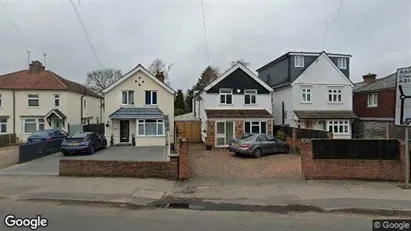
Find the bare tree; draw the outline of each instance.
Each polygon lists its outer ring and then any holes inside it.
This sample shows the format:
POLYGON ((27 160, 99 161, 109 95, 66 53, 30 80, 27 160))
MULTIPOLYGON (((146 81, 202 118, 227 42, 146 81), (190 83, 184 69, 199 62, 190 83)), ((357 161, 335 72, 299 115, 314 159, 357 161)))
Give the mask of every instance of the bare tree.
POLYGON ((148 68, 149 72, 155 75, 158 73, 163 72, 163 73, 165 77, 165 82, 168 84, 170 84, 170 80, 169 78, 168 71, 169 71, 167 66, 164 61, 160 60, 162 59, 157 58, 150 64, 148 68))
POLYGON ((95 91, 101 93, 104 89, 108 87, 117 80, 122 77, 122 72, 118 69, 110 68, 106 68, 104 69, 99 69, 91 71, 87 74, 87 78, 86 85, 95 91))

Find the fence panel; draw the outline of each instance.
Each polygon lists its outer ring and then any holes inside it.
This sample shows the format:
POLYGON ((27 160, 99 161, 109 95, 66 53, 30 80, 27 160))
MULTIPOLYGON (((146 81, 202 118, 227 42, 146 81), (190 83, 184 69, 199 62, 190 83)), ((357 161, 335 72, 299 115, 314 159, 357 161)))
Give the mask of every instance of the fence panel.
POLYGON ((68 131, 70 135, 72 135, 79 132, 83 132, 83 125, 81 124, 76 124, 72 125, 69 125, 69 131, 68 131))
POLYGON ((321 138, 322 138, 326 139, 328 136, 328 132, 326 131, 319 130, 305 129, 297 128, 297 138, 304 139, 321 138))
POLYGON ((103 123, 98 123, 100 124, 95 124, 83 125, 83 131, 86 132, 93 132, 104 135, 105 131, 105 124, 103 123))
POLYGON ((14 134, 4 134, 0 135, 0 147, 9 146, 7 145, 15 144, 16 142, 16 134, 12 133, 14 134))
POLYGON ((19 147, 19 163, 22 163, 36 159, 56 153, 60 151, 60 147, 62 142, 62 139, 58 139, 56 140, 42 142, 30 144, 21 144, 19 147))
POLYGON ((273 128, 273 136, 275 136, 276 135, 278 131, 284 132, 285 133, 287 137, 292 137, 293 135, 293 127, 285 126, 280 126, 274 125, 273 128))
MULTIPOLYGON (((187 138, 189 142, 201 142, 201 121, 176 121, 175 124, 175 130, 179 132, 181 137, 187 138)), ((178 138, 178 137, 179 136, 175 137, 178 138)))
POLYGON ((392 140, 366 140, 354 139, 350 140, 344 139, 331 139, 317 140, 313 139, 312 142, 312 150, 314 159, 357 159, 380 160, 399 160, 399 141, 391 139, 392 140))

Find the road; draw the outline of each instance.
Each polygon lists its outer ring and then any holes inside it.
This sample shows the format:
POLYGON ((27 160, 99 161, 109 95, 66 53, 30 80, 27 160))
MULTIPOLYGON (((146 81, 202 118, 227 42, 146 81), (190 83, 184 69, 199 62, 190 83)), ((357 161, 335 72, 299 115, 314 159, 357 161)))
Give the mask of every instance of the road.
MULTIPOLYGON (((371 220, 376 217, 363 215, 347 214, 296 213, 288 214, 269 213, 259 212, 235 212, 201 211, 177 209, 134 209, 116 208, 104 205, 80 205, 64 204, 52 202, 13 201, 4 199, 0 199, 0 215, 2 220, 9 214, 13 214, 17 217, 23 218, 28 217, 34 217, 38 215, 48 219, 49 225, 45 228, 40 228, 36 230, 57 230, 61 231, 68 230, 84 231, 95 230, 103 231, 130 230, 148 230, 152 231, 159 230, 177 231, 190 230, 200 231, 219 230, 236 230, 240 231, 261 230, 282 230, 286 231, 297 230, 321 231, 330 230, 371 230, 372 224, 371 220)), ((0 230, 31 230, 28 228, 20 228, 10 229, 5 226, 3 221, 0 225, 0 230)))

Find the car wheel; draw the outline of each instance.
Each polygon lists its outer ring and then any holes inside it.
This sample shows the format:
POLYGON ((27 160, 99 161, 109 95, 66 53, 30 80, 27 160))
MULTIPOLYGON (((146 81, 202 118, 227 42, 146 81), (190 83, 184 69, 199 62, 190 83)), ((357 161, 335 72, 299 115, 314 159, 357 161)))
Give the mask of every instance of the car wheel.
POLYGON ((241 155, 239 154, 241 153, 235 152, 233 153, 237 156, 241 155))
POLYGON ((91 145, 89 153, 92 154, 96 153, 95 152, 95 146, 93 145, 91 145))
POLYGON ((290 150, 289 146, 285 146, 284 149, 284 153, 288 154, 290 151, 290 150))
POLYGON ((63 156, 69 156, 69 153, 65 151, 62 152, 63 156))
POLYGON ((257 158, 261 157, 262 153, 262 150, 260 148, 256 148, 253 153, 256 158, 257 158))

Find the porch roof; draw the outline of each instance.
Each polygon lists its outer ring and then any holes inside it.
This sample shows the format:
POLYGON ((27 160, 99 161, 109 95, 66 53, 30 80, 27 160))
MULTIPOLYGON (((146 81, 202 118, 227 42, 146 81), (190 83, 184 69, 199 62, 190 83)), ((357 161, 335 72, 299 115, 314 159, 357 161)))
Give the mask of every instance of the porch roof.
POLYGON ((58 109, 53 109, 47 113, 45 117, 47 118, 54 114, 55 115, 59 118, 61 119, 65 119, 67 118, 65 114, 58 109))
POLYGON ((272 116, 267 110, 263 109, 209 109, 205 110, 208 119, 209 118, 273 118, 272 116))
POLYGON ((294 112, 296 116, 300 119, 354 119, 358 118, 353 111, 331 110, 319 110, 311 111, 295 110, 294 112))
POLYGON ((110 118, 115 119, 164 119, 164 115, 162 111, 159 109, 155 107, 132 107, 128 108, 124 107, 121 107, 116 111, 109 116, 110 118))

